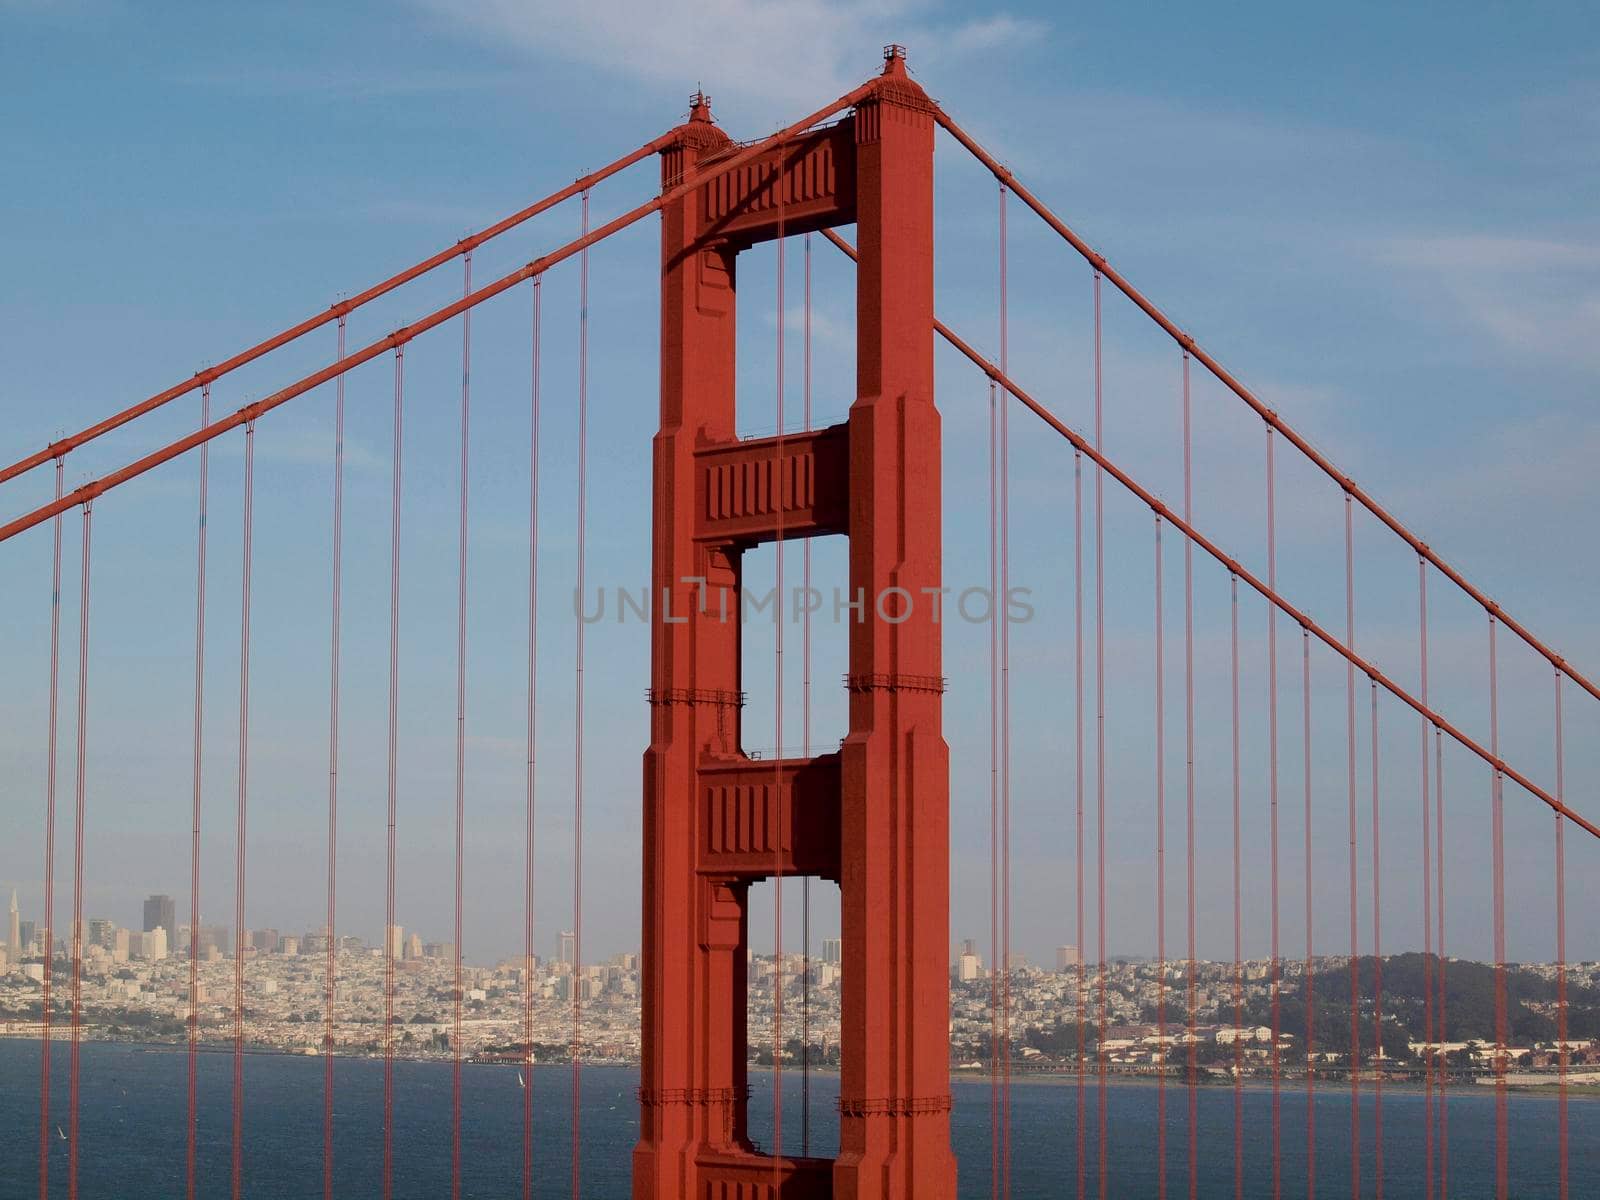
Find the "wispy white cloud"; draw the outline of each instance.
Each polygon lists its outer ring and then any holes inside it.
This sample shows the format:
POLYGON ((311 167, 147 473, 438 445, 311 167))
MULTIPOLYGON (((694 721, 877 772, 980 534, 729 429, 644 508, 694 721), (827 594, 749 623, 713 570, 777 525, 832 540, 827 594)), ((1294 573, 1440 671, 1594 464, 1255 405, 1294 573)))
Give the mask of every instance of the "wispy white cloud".
POLYGON ((1565 240, 1514 235, 1460 234, 1394 237, 1377 243, 1375 254, 1381 264, 1413 273, 1417 280, 1443 296, 1463 319, 1503 349, 1519 354, 1554 358, 1584 366, 1600 366, 1600 240, 1565 240))
POLYGON ((501 89, 525 85, 525 78, 511 71, 403 70, 372 70, 337 61, 321 67, 295 67, 276 63, 260 66, 193 66, 174 75, 173 82, 197 88, 261 96, 374 99, 431 94, 501 89))
POLYGON ((704 64, 706 90, 788 107, 844 91, 874 70, 874 49, 889 40, 911 43, 922 62, 944 62, 1039 35, 1042 25, 1002 13, 978 19, 946 19, 925 0, 872 0, 866 4, 836 0, 670 0, 571 6, 548 0, 416 0, 421 6, 455 29, 535 57, 558 56, 640 82, 687 88, 686 64, 704 64))

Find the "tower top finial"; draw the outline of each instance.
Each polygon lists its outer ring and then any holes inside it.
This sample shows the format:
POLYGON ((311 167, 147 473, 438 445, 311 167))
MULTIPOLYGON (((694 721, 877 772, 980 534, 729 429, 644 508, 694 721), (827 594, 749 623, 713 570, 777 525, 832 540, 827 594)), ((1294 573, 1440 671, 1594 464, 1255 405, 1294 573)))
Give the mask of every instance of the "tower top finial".
POLYGON ((711 98, 699 86, 691 98, 688 121, 695 122, 710 123, 712 119, 711 110, 711 98))
POLYGON ((884 62, 883 75, 904 77, 907 73, 906 62, 906 49, 904 45, 892 43, 884 46, 883 51, 884 62))

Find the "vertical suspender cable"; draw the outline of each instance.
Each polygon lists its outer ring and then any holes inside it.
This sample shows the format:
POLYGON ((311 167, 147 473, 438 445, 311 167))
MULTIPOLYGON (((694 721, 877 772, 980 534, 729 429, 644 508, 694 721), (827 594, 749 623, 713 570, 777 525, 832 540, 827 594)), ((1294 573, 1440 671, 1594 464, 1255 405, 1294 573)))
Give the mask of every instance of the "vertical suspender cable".
MULTIPOLYGON (((810 875, 802 878, 802 966, 801 1155, 809 1157, 810 1081, 809 1077, 811 900, 810 875)), ((803 541, 803 594, 806 598, 802 618, 802 754, 808 760, 812 755, 811 732, 811 538, 803 541)), ((804 239, 803 419, 806 432, 812 429, 812 234, 806 233, 804 239)))
POLYGON ((1304 862, 1305 930, 1304 1001, 1306 1070, 1306 1188, 1308 1200, 1315 1200, 1316 1167, 1315 1114, 1315 1072, 1313 1068, 1315 1008, 1314 1004, 1312 810, 1312 764, 1310 657, 1310 631, 1302 627, 1302 666, 1303 700, 1302 705, 1304 764, 1304 862))
MULTIPOLYGON (((1431 856, 1429 723, 1424 719, 1421 724, 1421 782, 1423 927, 1424 1044, 1443 1039, 1436 1036, 1432 966, 1433 949, 1432 926, 1432 860, 1431 856)), ((1434 1200, 1434 1082, 1438 1067, 1438 1052, 1435 1048, 1424 1059, 1425 1102, 1424 1107, 1424 1200, 1434 1200)), ((1418 556, 1419 597, 1419 654, 1421 703, 1425 709, 1429 704, 1427 594, 1426 560, 1418 556)))
POLYGON ((77 700, 77 754, 75 767, 74 867, 71 996, 71 1037, 69 1090, 68 1179, 70 1200, 77 1200, 80 1132, 80 1060, 82 1015, 83 895, 84 835, 86 793, 87 707, 92 509, 91 502, 83 505, 77 700))
MULTIPOLYGON (((1268 604, 1268 706, 1271 918, 1270 923, 1271 962, 1270 985, 1272 1039, 1271 1056, 1272 1096, 1271 1140, 1272 1144, 1272 1192, 1274 1200, 1281 1198, 1281 975, 1279 885, 1279 783, 1278 738, 1279 711, 1278 692, 1277 608, 1268 604)), ((1266 476, 1267 569, 1269 590, 1276 592, 1275 444, 1273 428, 1266 425, 1266 476)))
POLYGON ((993 380, 989 383, 989 438, 988 449, 989 495, 989 642, 990 826, 991 854, 990 1007, 989 1071, 990 1085, 990 1193, 992 1200, 999 1200, 1002 1184, 1000 981, 1002 951, 1000 941, 1000 841, 998 693, 999 637, 998 617, 993 600, 998 590, 998 392, 993 380))
MULTIPOLYGON (((1009 1200, 1011 1189, 1011 1088, 1012 1066, 1011 1029, 1012 1024, 1010 775, 1011 765, 1010 686, 1010 648, 1008 604, 1009 592, 1009 393, 999 390, 999 463, 1000 587, 992 602, 998 618, 1001 639, 1000 674, 1002 903, 1002 1043, 1004 1082, 1002 1125, 1002 1195, 1009 1200)), ((1003 182, 999 188, 999 269, 1000 362, 1002 374, 1008 374, 1007 190, 1003 182)))
MULTIPOLYGON (((1195 824, 1195 757, 1193 551, 1192 540, 1184 538, 1185 632, 1186 798, 1187 906, 1188 1156, 1189 1198, 1195 1200, 1198 1190, 1198 1077, 1196 1024, 1197 986, 1195 824)), ((1192 438, 1189 367, 1190 357, 1186 351, 1183 356, 1183 434, 1184 522, 1192 528, 1192 438)))
MULTIPOLYGON (((333 1200, 333 1113, 338 945, 337 924, 337 804, 338 794, 342 579, 342 531, 345 392, 345 376, 342 372, 336 379, 331 569, 328 819, 327 840, 326 932, 324 994, 324 1040, 323 1183, 324 1200, 333 1200)), ((337 355, 341 361, 345 355, 346 315, 339 316, 337 328, 337 355)))
POLYGON ((242 547, 241 552, 241 607, 238 764, 236 823, 233 1095, 232 1200, 239 1200, 243 1186, 243 1078, 245 921, 246 917, 246 862, 248 803, 250 631, 253 555, 253 488, 255 432, 253 419, 245 425, 245 450, 242 547))
MULTIPOLYGON (((1559 1081, 1558 1104, 1558 1183, 1560 1200, 1568 1200, 1569 1101, 1568 1090, 1569 1049, 1568 1045, 1566 930, 1564 827, 1562 815, 1558 810, 1555 819, 1555 861, 1557 978, 1557 1028, 1559 1081)), ((1556 799, 1564 803, 1564 735, 1562 705, 1562 671, 1557 667, 1554 678, 1555 710, 1556 799)))
MULTIPOLYGON (((1437 929, 1437 961, 1436 982, 1438 997, 1436 1012, 1438 1039, 1442 1042, 1448 1041, 1446 1003, 1445 870, 1444 783, 1442 749, 1442 730, 1434 726, 1434 762, 1436 858, 1435 869, 1437 929)), ((1441 1199, 1448 1195, 1448 1110, 1447 1093, 1448 1065, 1441 1057, 1438 1079, 1438 1117, 1439 1195, 1441 1199)))
MULTIPOLYGON (((1347 822, 1349 927, 1349 1002, 1350 1170, 1351 1200, 1359 1200, 1361 1188, 1359 1071, 1360 1067, 1359 1028, 1360 1013, 1359 996, 1358 893, 1357 872, 1357 798, 1355 667, 1346 661, 1347 762, 1348 817, 1347 822)), ((1351 494, 1344 492, 1346 646, 1354 650, 1353 505, 1351 494)))
POLYGON ((1165 886, 1165 791, 1166 761, 1165 726, 1164 577, 1163 573, 1162 518, 1158 511, 1155 520, 1155 562, 1154 566, 1155 618, 1155 732, 1156 866, 1157 1010, 1158 1043, 1162 1053, 1162 1065, 1157 1074, 1157 1139, 1156 1162, 1158 1196, 1164 1200, 1167 1194, 1166 1075, 1168 1052, 1166 1019, 1165 886))
POLYGON ((774 1143, 773 1148, 774 1190, 780 1189, 784 1145, 782 1133, 783 985, 784 972, 782 928, 783 854, 784 844, 783 733, 784 631, 783 627, 784 551, 784 515, 788 497, 784 431, 784 327, 785 279, 784 204, 786 179, 783 162, 783 148, 780 143, 774 185, 778 210, 776 248, 776 386, 775 403, 777 432, 774 447, 773 479, 775 588, 774 616, 775 634, 774 679, 774 801, 777 807, 773 888, 774 910, 773 1044, 774 1143))
MULTIPOLYGON (((575 638, 574 751, 574 831, 573 886, 574 929, 571 1064, 571 1196, 577 1200, 581 1192, 580 1152, 581 1148, 580 1100, 581 1090, 582 984, 582 846, 584 713, 584 626, 580 604, 575 638)), ((578 384, 578 447, 576 575, 578 597, 582 597, 585 583, 586 545, 587 404, 588 340, 588 246, 580 252, 580 296, 578 384)), ((588 234, 590 193, 586 188, 582 195, 582 233, 588 234)))
POLYGON ((524 862, 524 958, 522 1008, 524 1059, 522 1082, 522 1200, 531 1200, 533 1173, 533 971, 535 938, 534 858, 535 854, 537 634, 539 455, 540 424, 542 279, 536 275, 532 282, 531 377, 529 479, 528 624, 524 862))
MULTIPOLYGON (((471 308, 462 312, 462 360, 460 422, 457 611, 455 817, 454 976, 453 993, 452 1136, 451 1200, 459 1200, 461 1185, 461 1100, 463 986, 463 886, 464 864, 466 659, 470 395, 471 344, 470 339, 471 308)), ((471 295, 472 254, 469 250, 464 257, 463 296, 471 295)))
MULTIPOLYGON (((1504 896, 1504 835, 1502 774, 1497 766, 1492 772, 1491 787, 1493 909, 1495 1046, 1495 1178, 1496 1196, 1501 1200, 1507 1195, 1508 1117, 1505 1075, 1507 1049, 1504 896)), ((1499 758, 1497 639, 1498 620, 1491 611, 1489 618, 1489 670, 1491 753, 1497 762, 1499 758)))
MULTIPOLYGON (((1107 1194, 1107 1064, 1105 1049, 1107 1018, 1106 914, 1105 745, 1104 558, 1103 468, 1097 460, 1095 470, 1095 542, 1096 728, 1098 876, 1097 943, 1098 983, 1098 1180, 1101 1199, 1107 1194)), ((1097 269, 1093 275, 1095 388, 1094 445, 1097 452, 1103 447, 1103 363, 1101 297, 1101 274, 1097 269)))
POLYGON ((393 1183, 393 1079, 395 963, 397 935, 395 893, 398 763, 398 699, 401 512, 403 444, 404 344, 395 347, 394 367, 393 456, 391 479, 391 571, 390 575, 386 827, 386 899, 384 939, 384 1087, 382 1200, 391 1200, 393 1183))
POLYGON ((1086 1192, 1086 1152, 1085 1039, 1087 982, 1085 946, 1085 823, 1084 632, 1083 609, 1083 520, 1082 451, 1074 449, 1074 517, 1075 759, 1076 837, 1076 864, 1075 881, 1077 1029, 1076 1086, 1076 1179, 1078 1200, 1084 1200, 1086 1192))
MULTIPOLYGON (((194 1200, 196 1185, 198 1018, 199 983, 198 978, 200 912, 200 843, 202 804, 203 719, 209 443, 202 443, 199 452, 199 489, 197 531, 196 603, 192 777, 190 930, 188 974, 187 1063, 186 1197, 194 1200)), ((210 424, 210 383, 202 385, 201 406, 201 427, 210 424)))
POLYGON ((1231 652, 1233 873, 1234 895, 1234 1026, 1235 1030, 1233 1135, 1234 1139, 1234 1200, 1243 1200, 1243 1045, 1237 1031, 1243 1027, 1242 893, 1240 717, 1239 688, 1238 576, 1230 573, 1230 646, 1231 652))
MULTIPOLYGON (((49 1200, 49 1159, 52 1143, 50 1095, 51 1091, 53 999, 52 990, 55 944, 53 924, 54 895, 55 825, 58 738, 62 540, 62 516, 58 513, 53 520, 53 555, 51 601, 50 670, 47 748, 43 921, 43 940, 38 1175, 40 1200, 49 1200)), ((57 457, 55 461, 55 493, 58 501, 63 493, 64 459, 57 457)))
POLYGON ((1383 1200, 1384 1185, 1383 1073, 1384 1069, 1381 915, 1381 834, 1379 762, 1379 719, 1377 681, 1369 677, 1372 809, 1372 863, 1374 1027, 1374 1049, 1378 1059, 1378 1067, 1374 1081, 1374 1193, 1378 1200, 1383 1200))

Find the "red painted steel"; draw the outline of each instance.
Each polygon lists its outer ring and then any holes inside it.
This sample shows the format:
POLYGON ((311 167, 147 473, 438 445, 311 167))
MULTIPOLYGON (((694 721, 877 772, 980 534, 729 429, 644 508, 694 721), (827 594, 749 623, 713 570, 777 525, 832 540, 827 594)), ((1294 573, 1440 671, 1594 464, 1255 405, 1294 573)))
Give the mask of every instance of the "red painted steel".
POLYGON ((1310 632, 1302 629, 1302 724, 1304 815, 1304 863, 1303 872, 1305 927, 1304 963, 1304 1008, 1306 1071, 1306 1189, 1308 1200, 1314 1200, 1316 1187, 1316 1127, 1314 1049, 1314 1028, 1315 1016, 1313 954, 1313 839, 1312 700, 1310 651, 1310 632))
POLYGON ((382 1200, 389 1200, 393 1193, 393 1090, 396 914, 395 882, 397 839, 399 636, 403 455, 404 345, 396 345, 394 355, 394 386, 390 515, 391 537, 388 642, 387 715, 387 774, 385 843, 386 847, 385 892, 383 1044, 383 1129, 382 1200))
MULTIPOLYGON (((58 754, 62 519, 59 513, 53 518, 53 547, 51 598, 50 671, 47 743, 44 878, 39 1137, 38 1141, 38 1173, 41 1200, 48 1200, 51 1139, 51 1091, 54 1002, 52 992, 55 945, 53 922, 57 768, 58 754)), ((55 494, 58 501, 63 493, 64 461, 56 458, 55 494)))
POLYGON ((1076 978, 1077 1004, 1076 1111, 1076 1180, 1078 1200, 1086 1196, 1086 1099, 1084 1066, 1086 1044, 1087 996, 1084 881, 1085 843, 1084 695, 1085 691, 1083 611, 1083 517, 1082 452, 1074 448, 1074 538, 1075 794, 1075 831, 1076 859, 1075 882, 1075 928, 1078 959, 1076 978))
POLYGON ((92 536, 92 505, 85 504, 82 511, 82 551, 80 569, 80 606, 79 619, 75 785, 73 918, 72 930, 68 1161, 68 1200, 77 1200, 80 1153, 80 1069, 82 1022, 82 976, 84 920, 83 901, 84 842, 86 807, 86 775, 90 609, 90 579, 92 536))
POLYGON ((1095 596, 1096 827, 1097 837, 1097 978, 1098 982, 1097 1013, 1097 1123, 1098 1141, 1097 1164, 1099 1196, 1105 1200, 1108 1178, 1107 1131, 1107 1062, 1105 1048, 1107 1022, 1106 883, 1105 647, 1104 630, 1104 467, 1098 455, 1102 445, 1103 423, 1103 347, 1100 273, 1093 276, 1094 340, 1093 359, 1094 381, 1094 457, 1095 528, 1094 532, 1095 596))
POLYGON ((1166 906, 1165 875, 1165 779, 1166 775, 1165 698, 1164 577, 1161 531, 1162 518, 1155 515, 1154 590, 1155 604, 1154 656, 1155 662, 1155 711, 1156 887, 1157 969, 1158 973, 1157 1012, 1158 1039, 1163 1052, 1162 1070, 1157 1074, 1156 1163, 1158 1196, 1163 1200, 1167 1193, 1167 1138, 1166 1057, 1167 1053, 1165 912, 1166 906))
MULTIPOLYGON (((468 537, 471 328, 471 309, 462 314, 462 349, 458 488, 459 492, 456 668, 454 942, 452 1024, 451 1192, 453 1200, 459 1200, 461 1186, 462 1032, 464 979, 463 962, 463 888, 464 878, 467 611, 468 537)), ((472 258, 470 251, 464 258, 463 295, 471 294, 472 258)))
POLYGON ((789 126, 689 176, 679 176, 661 194, 464 297, 367 345, 339 362, 322 369, 187 436, 170 443, 128 465, 77 488, 69 494, 0 525, 0 543, 72 507, 79 506, 132 479, 278 407, 288 401, 391 350, 397 351, 413 338, 514 287, 663 208, 707 183, 756 159, 773 146, 854 105, 875 88, 870 83, 853 90, 789 126))
MULTIPOLYGON (((1558 1114, 1558 1183, 1560 1200, 1567 1200, 1569 1185, 1569 1107, 1568 1074, 1570 1054, 1568 1046, 1565 856, 1564 827, 1561 814, 1555 815, 1555 880, 1557 971, 1557 1031, 1559 1075, 1558 1114)), ((1554 677, 1554 721, 1556 792, 1558 798, 1564 797, 1565 779, 1564 726, 1562 707, 1562 671, 1556 670, 1554 677)))
MULTIPOLYGON (((577 1200, 581 1193, 581 1103, 583 974, 582 931, 583 894, 582 853, 584 782, 584 702, 585 626, 580 610, 576 624, 574 670, 573 928, 571 1073, 570 1110, 571 1140, 571 1196, 577 1200)), ((587 520, 588 356, 589 287, 588 246, 580 250, 578 380, 577 410, 576 595, 581 598, 585 588, 587 520)), ((589 192, 584 191, 581 215, 583 234, 589 233, 589 192)))
MULTIPOLYGON (((1506 1085, 1507 1051, 1506 933, 1505 929, 1503 784, 1499 767, 1491 767, 1491 841, 1494 972, 1495 1078, 1495 1185, 1497 1200, 1504 1200, 1508 1193, 1508 1119, 1506 1085)), ((1497 621, 1491 613, 1488 621, 1490 742, 1493 758, 1499 759, 1499 711, 1497 621)))
POLYGON ((251 650, 250 633, 253 577, 255 422, 245 424, 239 685, 235 863, 235 952, 234 969, 233 1060, 231 1194, 234 1200, 239 1200, 243 1189, 244 1151, 243 1126, 244 1085, 244 980, 248 806, 249 714, 251 650))
MULTIPOLYGON (((1429 723, 1425 720, 1420 724, 1421 742, 1420 746, 1423 950, 1424 1042, 1442 1041, 1442 1030, 1436 1019, 1433 979, 1433 903, 1430 806, 1431 800, 1429 723)), ((1435 1054, 1424 1063, 1424 1200, 1433 1200, 1435 1176, 1435 1088, 1442 1069, 1435 1054)), ((1429 675, 1427 569, 1426 560, 1418 557, 1419 661, 1419 692, 1422 705, 1426 708, 1429 702, 1429 675)))
MULTIPOLYGON (((835 1161, 758 1155, 747 1133, 744 1013, 748 886, 774 870, 776 852, 798 832, 792 788, 778 786, 763 866, 696 868, 704 773, 722 764, 740 772, 738 625, 721 619, 717 597, 739 595, 741 551, 776 534, 795 499, 796 477, 787 469, 766 474, 773 526, 727 542, 706 535, 693 500, 699 474, 696 447, 734 441, 734 258, 769 227, 742 227, 738 242, 722 237, 700 189, 664 193, 661 422, 655 448, 651 745, 644 762, 643 1058, 633 1192, 636 1197, 748 1196, 952 1197, 956 1180, 949 1139, 947 976, 948 840, 947 754, 940 731, 939 631, 922 608, 897 622, 876 618, 874 598, 894 587, 936 586, 939 578, 939 433, 932 397, 932 107, 893 54, 882 77, 864 88, 839 140, 853 155, 854 205, 863 243, 858 281, 858 394, 848 423, 850 582, 868 601, 850 631, 850 731, 837 761, 838 859, 823 873, 841 882, 844 945, 840 1156, 835 1161)), ((662 160, 667 185, 730 152, 729 144, 699 102, 662 160)), ((787 198, 795 176, 786 169, 749 177, 787 198)))
POLYGON ((522 1097, 522 1200, 531 1200, 533 1192, 533 1091, 535 912, 534 867, 535 859, 536 773, 537 724, 536 719, 538 627, 537 621, 540 452, 542 278, 535 276, 532 283, 529 485, 528 605, 527 614, 528 637, 525 736, 524 915, 524 951, 522 1007, 524 1052, 523 1071, 520 1075, 522 1097))
MULTIPOLYGON (((1278 610, 1269 604, 1268 615, 1269 804, 1270 808, 1271 983, 1272 1164, 1273 1198, 1279 1200, 1282 1186, 1281 1147, 1281 997, 1282 963, 1280 947, 1279 710, 1279 683, 1277 642, 1278 610)), ((1276 491, 1274 430, 1269 426, 1265 430, 1267 578, 1269 588, 1276 591, 1276 491)))
MULTIPOLYGON (((1195 813, 1196 796, 1195 755, 1193 549, 1193 543, 1184 539, 1184 613, 1186 780, 1187 991, 1188 1179, 1190 1200, 1195 1200, 1198 1190, 1198 1112, 1196 894, 1195 813)), ((1184 520, 1192 526, 1192 443, 1189 359, 1185 353, 1182 364, 1183 464, 1184 520)))
MULTIPOLYGON (((1237 575, 1230 574, 1230 628, 1232 717, 1231 734, 1233 857, 1234 981, 1234 1027, 1243 1028, 1244 995, 1242 945, 1241 778, 1238 597, 1237 575)), ((1244 1185, 1243 1126, 1243 1040, 1235 1038, 1233 1135, 1235 1200, 1242 1200, 1244 1185)))
MULTIPOLYGON (((186 1197, 193 1200, 196 1191, 197 1081, 199 1030, 199 982, 198 978, 200 910, 200 868, 202 804, 203 730, 206 592, 207 510, 209 483, 209 447, 202 447, 199 456, 199 492, 197 534, 196 602, 190 861, 191 869, 191 909, 188 984, 186 1102, 186 1197)), ((202 388, 201 425, 209 424, 210 384, 202 388)))
MULTIPOLYGON (((1360 1097, 1359 1092, 1360 1038, 1358 907, 1357 855, 1357 790, 1355 680, 1354 665, 1346 662, 1347 824, 1349 928, 1349 1008, 1350 1160, 1350 1183, 1352 1200, 1359 1200, 1361 1181, 1360 1097)), ((1344 561, 1346 644, 1354 649, 1354 565, 1353 512, 1351 499, 1347 493, 1344 498, 1344 561)))
MULTIPOLYGON (((338 965, 337 904, 337 824, 342 598, 345 382, 342 374, 336 382, 330 607, 329 764, 328 799, 326 911, 326 951, 324 985, 324 1055, 323 1166, 324 1200, 333 1200, 334 1141, 333 1134, 334 1062, 338 965)), ((337 328, 337 358, 344 358, 346 318, 341 315, 337 328)), ((198 928, 197 915, 190 931, 198 928)), ((191 931, 191 946, 196 941, 191 931)))
MULTIPOLYGON (((1005 613, 1010 595, 1009 454, 1009 396, 1003 393, 999 397, 999 589, 993 593, 991 608, 1000 631, 1000 698, 1001 836, 1002 858, 1001 895, 1002 953, 999 963, 1002 972, 1002 1048, 1005 1091, 1002 1112, 1001 1195, 1009 1200, 1011 1187, 1011 1099, 1012 1065, 1011 839, 1010 824, 1011 798, 1010 621, 1005 613)), ((1005 372, 1008 359, 1007 215, 1005 186, 999 187, 999 336, 1001 369, 1005 372)))
POLYGON ((1379 714, 1377 684, 1369 679, 1372 823, 1372 862, 1374 1030, 1374 1044, 1378 1062, 1374 1083, 1374 1191, 1379 1200, 1383 1197, 1385 1180, 1383 1082, 1384 1077, 1383 1026, 1381 887, 1381 835, 1379 761, 1379 714))
MULTIPOLYGON (((1443 767, 1443 734, 1438 724, 1434 722, 1434 775, 1436 810, 1435 830, 1436 842, 1435 880, 1437 891, 1437 960, 1435 977, 1438 997, 1436 1012, 1438 1037, 1441 1042, 1448 1040, 1446 1015, 1445 874, 1444 780, 1443 767)), ((1441 1062, 1438 1080, 1439 1159, 1438 1196, 1448 1196, 1448 1133, 1447 1070, 1441 1062)))

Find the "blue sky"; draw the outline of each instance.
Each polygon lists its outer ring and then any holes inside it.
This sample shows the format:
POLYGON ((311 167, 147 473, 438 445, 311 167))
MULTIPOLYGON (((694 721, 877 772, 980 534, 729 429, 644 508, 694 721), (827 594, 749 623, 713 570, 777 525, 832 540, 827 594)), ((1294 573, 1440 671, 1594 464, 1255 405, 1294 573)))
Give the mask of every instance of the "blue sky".
MULTIPOLYGON (((753 137, 814 107, 874 72, 883 41, 903 41, 926 88, 1213 353, 1497 599, 1584 667, 1600 671, 1594 540, 1600 363, 1600 39, 1584 6, 1240 6, 1206 12, 848 3, 567 6, 432 0, 398 5, 160 6, 0 3, 6 163, 0 457, 9 462, 479 228, 675 124, 698 83, 733 137, 753 137)), ((132 923, 142 894, 186 889, 194 598, 194 463, 155 473, 96 506, 86 908, 132 923)), ((292 929, 320 922, 325 789, 330 388, 277 412, 259 428, 249 921, 292 929)), ((474 316, 467 953, 485 960, 519 945, 529 302, 526 287, 474 316)), ((449 326, 408 351, 400 919, 442 939, 448 926, 454 749, 455 505, 460 333, 449 326)), ((1014 412, 1014 576, 1039 595, 1037 620, 1014 631, 1016 945, 1038 959, 1072 937, 1071 455, 1014 412)), ((380 923, 390 370, 384 361, 350 377, 340 903, 346 927, 374 937, 380 923)), ((655 426, 655 223, 646 220, 592 255, 591 579, 637 588, 646 577, 648 437, 655 426)), ((572 453, 577 272, 569 263, 546 280, 539 796, 541 949, 570 921, 572 453)), ((1153 950, 1152 554, 1149 513, 1107 489, 1109 940, 1112 953, 1153 950)), ((597 627, 590 640, 586 930, 591 956, 632 948, 637 939, 638 756, 646 740, 644 626, 597 627)), ((39 905, 50 537, 40 529, 1 551, 0 882, 15 880, 30 915, 39 905)), ((238 436, 214 450, 206 723, 204 920, 230 914, 238 649, 238 436)), ((1081 261, 1017 207, 1011 216, 1013 374, 1080 428, 1089 418, 1089 274, 1081 261)), ((1226 578, 1204 564, 1196 572, 1201 954, 1230 954, 1226 578)), ((1177 353, 1106 293, 1106 448, 1170 499, 1178 497, 1177 353)), ((952 626, 946 645, 953 772, 955 938, 988 930, 986 631, 952 626)), ((997 347, 994 183, 945 139, 939 144, 939 312, 980 346, 997 347)), ((1249 563, 1262 561, 1260 424, 1196 373, 1196 505, 1203 524, 1249 563)), ((981 380, 941 350, 949 584, 985 580, 987 395, 981 380)), ((1326 654, 1313 658, 1316 943, 1346 948, 1344 673, 1326 654)), ((1418 728, 1389 703, 1380 740, 1385 948, 1417 945, 1418 728)), ((1327 624, 1343 627, 1342 522, 1338 492, 1281 459, 1283 586, 1327 624)), ((1367 520, 1358 522, 1357 643, 1406 683, 1415 680, 1415 564, 1367 520)), ((1487 956, 1487 786, 1481 768, 1449 757, 1452 950, 1487 956)), ((1551 957, 1550 820, 1542 805, 1508 790, 1511 957, 1551 957)), ((1245 603, 1246 953, 1264 952, 1264 612, 1245 603)), ((1433 580, 1435 698, 1469 730, 1487 731, 1484 623, 1433 580)), ((835 251, 816 245, 816 414, 837 420, 851 398, 852 275, 835 251)), ((741 261, 741 421, 748 432, 773 425, 774 249, 741 261)), ((1549 672, 1502 638, 1502 736, 1507 755, 1542 782, 1553 780, 1549 672)), ((1299 950, 1300 775, 1298 637, 1283 629, 1285 952, 1299 950)), ((1182 845, 1181 561, 1170 538, 1166 563, 1169 843, 1182 845)), ((191 397, 69 460, 69 487, 188 430, 199 414, 191 397)), ((218 412, 274 390, 332 355, 331 328, 217 387, 218 412)), ((462 286, 454 265, 351 319, 352 347, 438 306, 462 286)), ((1586 812, 1600 774, 1598 707, 1568 689, 1568 794, 1586 812)), ((567 205, 479 253, 480 282, 570 238, 579 214, 567 205)), ((842 640, 818 629, 818 739, 841 733, 842 640)), ((799 245, 788 246, 788 412, 799 412, 799 245)), ((648 164, 596 191, 597 222, 633 206, 656 186, 648 164)), ((1569 903, 1593 907, 1600 849, 1570 837, 1569 903)), ((75 676, 77 516, 67 518, 64 680, 75 676)), ((1371 916, 1365 708, 1359 750, 1363 949, 1371 916)), ((761 668, 752 667, 748 745, 774 741, 761 668)), ((49 471, 0 488, 7 516, 46 496, 49 471)), ((73 696, 63 692, 62 813, 69 812, 73 696)), ((1573 916, 1571 954, 1600 955, 1600 933, 1573 916)), ((819 583, 843 577, 840 546, 816 549, 819 583)), ((791 670, 784 742, 798 742, 799 688, 791 670)), ((751 661, 764 661, 771 632, 753 631, 751 661)))

